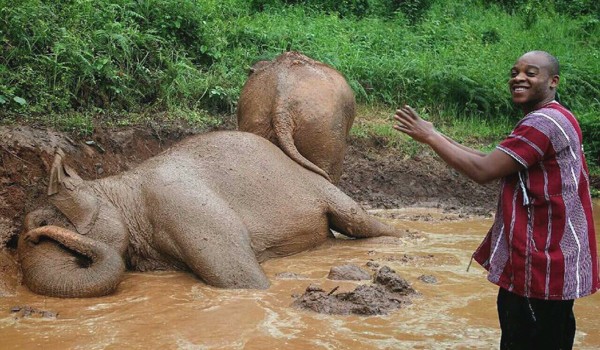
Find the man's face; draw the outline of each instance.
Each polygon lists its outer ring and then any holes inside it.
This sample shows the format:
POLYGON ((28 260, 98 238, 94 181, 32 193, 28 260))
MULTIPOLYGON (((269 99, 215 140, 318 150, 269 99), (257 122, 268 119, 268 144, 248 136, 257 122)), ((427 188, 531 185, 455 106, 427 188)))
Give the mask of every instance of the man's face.
POLYGON ((544 104, 553 100, 555 95, 555 89, 558 83, 558 76, 550 74, 549 63, 544 55, 533 53, 527 53, 517 60, 510 72, 509 86, 513 102, 521 107, 528 112, 544 104))

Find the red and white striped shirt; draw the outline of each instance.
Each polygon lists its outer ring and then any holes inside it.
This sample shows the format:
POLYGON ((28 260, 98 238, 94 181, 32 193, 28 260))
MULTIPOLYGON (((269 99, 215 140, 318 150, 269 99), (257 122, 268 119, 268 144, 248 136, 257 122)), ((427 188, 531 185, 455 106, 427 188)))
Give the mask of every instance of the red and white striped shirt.
POLYGON ((589 187, 589 174, 582 148, 582 135, 577 120, 571 112, 555 101, 526 115, 507 138, 497 148, 511 156, 526 169, 502 179, 502 187, 494 224, 472 257, 488 271, 488 280, 516 294, 537 299, 564 300, 579 298, 596 292, 600 287, 595 232, 592 213, 592 205, 589 187))

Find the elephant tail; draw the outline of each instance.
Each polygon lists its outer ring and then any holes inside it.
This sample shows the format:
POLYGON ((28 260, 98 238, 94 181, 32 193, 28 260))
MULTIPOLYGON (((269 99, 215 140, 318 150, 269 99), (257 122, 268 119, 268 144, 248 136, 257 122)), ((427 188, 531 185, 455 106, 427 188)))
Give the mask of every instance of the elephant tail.
POLYGON ((282 110, 277 110, 273 119, 273 128, 278 141, 279 146, 287 156, 305 168, 322 176, 332 183, 331 177, 325 171, 303 156, 298 150, 294 142, 292 119, 288 111, 282 110))
POLYGON ((115 290, 125 270, 125 265, 122 258, 116 250, 106 244, 61 227, 55 226, 42 226, 21 234, 18 244, 18 252, 22 270, 24 283, 35 293, 56 297, 95 297, 110 294, 115 290))

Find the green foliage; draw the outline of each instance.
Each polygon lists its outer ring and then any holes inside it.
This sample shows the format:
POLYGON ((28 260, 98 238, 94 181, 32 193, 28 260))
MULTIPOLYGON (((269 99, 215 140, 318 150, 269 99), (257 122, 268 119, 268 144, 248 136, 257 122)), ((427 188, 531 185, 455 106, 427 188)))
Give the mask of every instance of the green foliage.
POLYGON ((250 6, 253 11, 263 11, 284 6, 295 5, 310 9, 316 11, 321 11, 327 13, 336 13, 341 17, 356 17, 361 18, 367 15, 369 11, 369 0, 252 0, 250 6))
POLYGON ((498 6, 508 13, 522 17, 525 28, 531 28, 536 22, 540 13, 552 11, 575 18, 587 16, 595 20, 600 20, 600 3, 596 0, 553 0, 549 1, 533 0, 483 0, 489 6, 498 6))
POLYGON ((573 17, 577 17, 586 15, 590 15, 594 16, 598 19, 600 19, 600 3, 596 0, 554 0, 554 4, 555 8, 558 12, 567 14, 573 17))
POLYGON ((250 5, 251 10, 260 12, 268 10, 279 9, 284 6, 299 6, 314 11, 320 11, 329 14, 334 13, 343 18, 347 17, 360 18, 371 16, 386 18, 392 18, 399 12, 413 25, 420 21, 434 2, 434 0, 251 0, 250 5))
POLYGON ((387 0, 388 6, 394 12, 400 12, 404 14, 410 23, 414 25, 422 19, 433 3, 433 0, 387 0))
POLYGON ((2 36, 4 63, 0 68, 0 92, 3 101, 13 99, 16 103, 3 103, 9 110, 30 113, 65 112, 72 110, 98 108, 104 110, 131 110, 146 104, 156 104, 168 108, 177 98, 183 98, 189 104, 191 99, 200 98, 205 90, 205 86, 186 83, 202 81, 203 69, 211 65, 216 54, 209 49, 204 36, 202 10, 194 0, 152 0, 146 1, 106 0, 102 1, 80 0, 61 2, 38 0, 24 0, 13 6, 6 6, 5 0, 1 5, 0 32, 2 36))
POLYGON ((501 39, 500 35, 497 29, 493 28, 492 29, 488 29, 483 32, 482 35, 482 44, 487 45, 491 45, 499 43, 501 39))
POLYGON ((600 167, 600 114, 596 112, 594 113, 589 113, 578 116, 584 142, 584 149, 588 162, 600 167))
MULTIPOLYGON (((561 61, 560 93, 563 100, 582 120, 587 151, 596 149, 593 123, 600 114, 600 64, 600 21, 597 1, 483 0, 452 1, 448 0, 251 0, 62 0, 0 0, 0 117, 5 120, 32 116, 63 115, 74 122, 61 121, 63 126, 86 129, 91 115, 122 120, 134 115, 163 112, 179 116, 190 115, 190 120, 209 124, 215 121, 200 116, 210 113, 233 113, 249 67, 259 59, 271 59, 287 50, 297 50, 334 67, 343 73, 354 90, 359 103, 395 106, 405 103, 424 108, 433 115, 441 115, 444 125, 459 125, 459 121, 472 121, 464 126, 472 129, 477 125, 514 123, 521 115, 512 105, 507 89, 508 70, 520 54, 530 50, 547 50, 561 61)), ((467 131, 486 133, 487 128, 467 131)), ((502 131, 489 127, 492 133, 502 131)), ((598 161, 593 154, 589 161, 598 161)))
POLYGON ((543 12, 552 11, 575 18, 588 16, 600 21, 600 3, 596 0, 552 0, 548 1, 534 0, 483 0, 489 6, 498 6, 508 13, 515 15, 519 15, 523 17, 525 22, 525 26, 529 28, 534 24, 537 19, 538 14, 543 12))

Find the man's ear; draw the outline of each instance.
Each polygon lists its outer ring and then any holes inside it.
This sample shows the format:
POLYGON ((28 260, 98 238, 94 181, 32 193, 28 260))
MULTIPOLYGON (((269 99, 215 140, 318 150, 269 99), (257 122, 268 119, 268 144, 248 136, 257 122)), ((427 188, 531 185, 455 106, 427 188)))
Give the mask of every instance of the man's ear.
POLYGON ((550 86, 552 89, 556 89, 559 83, 560 78, 559 75, 555 75, 551 77, 550 86))

